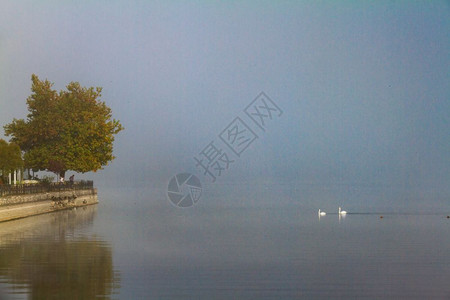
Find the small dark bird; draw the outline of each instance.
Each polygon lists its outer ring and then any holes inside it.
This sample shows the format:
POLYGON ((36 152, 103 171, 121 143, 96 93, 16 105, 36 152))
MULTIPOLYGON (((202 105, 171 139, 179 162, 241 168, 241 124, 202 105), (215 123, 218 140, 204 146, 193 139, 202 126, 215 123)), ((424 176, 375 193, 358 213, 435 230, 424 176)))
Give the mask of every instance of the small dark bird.
POLYGON ((380 219, 384 218, 382 217, 384 216, 380 216, 380 219))

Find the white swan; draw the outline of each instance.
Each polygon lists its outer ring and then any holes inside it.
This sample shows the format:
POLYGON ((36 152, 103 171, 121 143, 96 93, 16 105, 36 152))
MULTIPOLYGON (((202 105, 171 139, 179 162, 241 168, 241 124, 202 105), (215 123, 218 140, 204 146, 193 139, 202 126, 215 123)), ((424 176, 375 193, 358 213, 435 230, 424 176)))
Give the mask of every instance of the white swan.
POLYGON ((321 216, 325 216, 326 214, 326 212, 322 211, 319 209, 318 211, 318 215, 321 216))
POLYGON ((345 215, 348 213, 345 211, 341 210, 341 207, 339 207, 339 209, 338 214, 341 215, 345 215))

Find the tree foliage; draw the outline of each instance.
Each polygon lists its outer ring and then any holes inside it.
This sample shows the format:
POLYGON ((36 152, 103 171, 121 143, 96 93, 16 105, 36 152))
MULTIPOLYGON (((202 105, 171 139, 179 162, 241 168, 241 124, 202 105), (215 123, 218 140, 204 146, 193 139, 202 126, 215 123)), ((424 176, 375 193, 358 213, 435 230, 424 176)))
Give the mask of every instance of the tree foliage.
POLYGON ((21 151, 18 145, 13 143, 9 143, 2 139, 0 139, 0 170, 3 177, 7 174, 23 167, 23 162, 22 158, 21 151))
POLYGON ((6 136, 12 136, 11 141, 19 145, 24 153, 25 167, 35 170, 46 170, 54 172, 63 176, 68 169, 79 172, 97 171, 114 159, 113 152, 114 135, 124 129, 118 120, 112 119, 112 111, 101 99, 101 88, 83 87, 77 82, 72 82, 66 86, 67 90, 58 92, 52 89, 53 84, 47 80, 42 81, 33 73, 32 78, 32 94, 27 98, 28 112, 27 120, 15 119, 4 127, 6 136))

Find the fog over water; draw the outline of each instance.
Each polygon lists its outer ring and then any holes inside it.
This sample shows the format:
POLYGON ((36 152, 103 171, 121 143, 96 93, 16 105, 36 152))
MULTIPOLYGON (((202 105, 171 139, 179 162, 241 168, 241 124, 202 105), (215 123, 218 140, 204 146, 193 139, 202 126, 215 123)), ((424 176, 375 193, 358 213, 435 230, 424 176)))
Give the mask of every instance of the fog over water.
MULTIPOLYGON (((71 81, 79 81, 83 86, 103 86, 103 98, 126 129, 117 136, 115 144, 116 159, 102 171, 76 176, 95 180, 98 186, 153 186, 164 189, 171 177, 179 172, 190 172, 199 177, 206 189, 203 196, 211 198, 233 182, 246 183, 254 187, 289 185, 292 190, 283 203, 307 203, 338 194, 353 207, 415 205, 416 211, 428 204, 432 210, 448 203, 450 193, 449 118, 450 9, 448 1, 408 2, 378 1, 374 3, 285 1, 229 2, 103 1, 2 1, 0 12, 0 124, 4 125, 13 119, 26 117, 26 99, 30 92, 32 72, 53 82, 56 89, 62 89, 71 81), (252 126, 258 137, 213 185, 195 164, 194 158, 238 116, 245 116, 243 110, 263 90, 283 112, 282 116, 272 119, 265 132, 252 126), (301 200, 294 190, 303 189, 301 200), (367 194, 367 189, 378 190, 367 194)), ((164 197, 159 204, 170 205, 164 197)))
POLYGON ((98 190, 99 204, 0 224, 0 299, 70 298, 161 299, 449 299, 450 266, 449 248, 450 150, 450 4, 446 1, 55 1, 0 1, 0 126, 27 115, 26 98, 30 95, 31 73, 54 82, 54 89, 61 90, 70 82, 103 87, 103 99, 126 129, 116 136, 114 147, 115 160, 97 173, 75 174, 75 179, 93 179, 98 190), (181 190, 198 202, 191 208, 178 208, 168 200, 180 195, 167 193, 177 188, 187 172, 197 177, 202 185, 201 198, 195 180, 181 190), (230 164, 219 175, 211 162, 216 181, 200 166, 214 155, 217 162, 230 164), (338 205, 349 211, 346 216, 337 215, 338 205), (318 208, 328 213, 319 218, 318 208))

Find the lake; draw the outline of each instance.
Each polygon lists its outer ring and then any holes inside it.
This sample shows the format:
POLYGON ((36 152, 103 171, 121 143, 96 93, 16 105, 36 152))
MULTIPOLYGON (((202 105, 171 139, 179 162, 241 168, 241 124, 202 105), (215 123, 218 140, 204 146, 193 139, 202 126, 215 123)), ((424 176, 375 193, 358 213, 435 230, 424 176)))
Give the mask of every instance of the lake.
POLYGON ((92 299, 96 298, 119 299, 450 299, 450 231, 449 206, 436 204, 407 206, 401 201, 395 201, 399 193, 363 188, 339 188, 333 189, 317 186, 254 188, 242 184, 209 187, 196 206, 184 209, 175 207, 168 201, 163 188, 117 188, 99 187, 99 205, 47 214, 0 224, 0 299, 92 299), (344 217, 339 217, 336 210, 340 204, 349 213, 344 217), (355 204, 352 198, 367 197, 367 205, 355 204), (316 211, 320 208, 328 213, 319 219, 316 211), (381 199, 377 204, 370 200, 377 197, 381 199))

